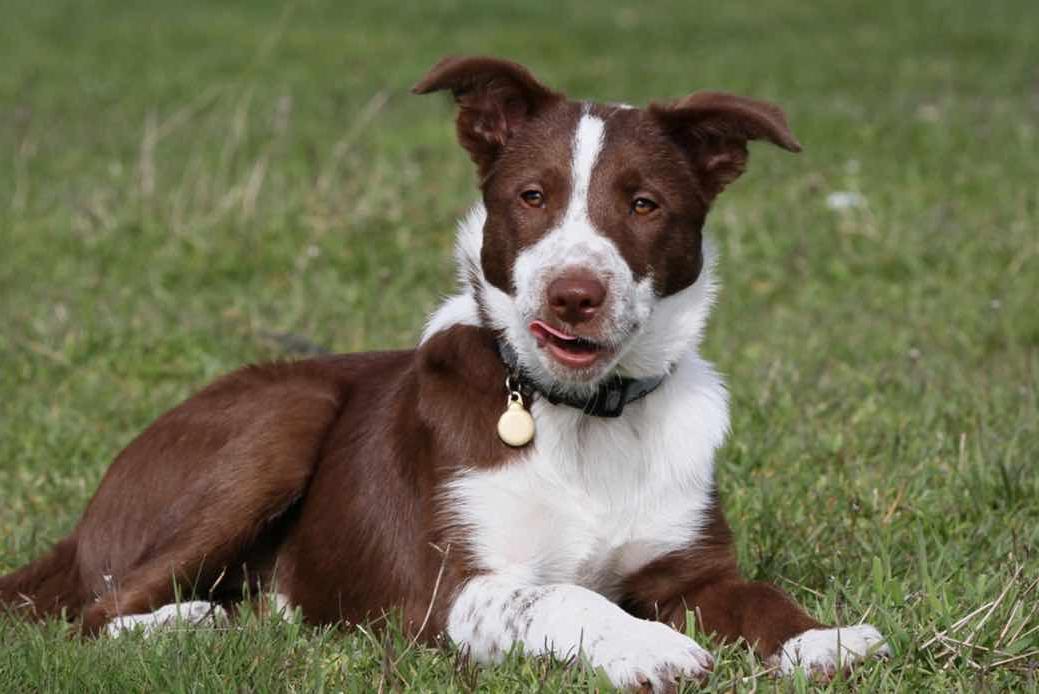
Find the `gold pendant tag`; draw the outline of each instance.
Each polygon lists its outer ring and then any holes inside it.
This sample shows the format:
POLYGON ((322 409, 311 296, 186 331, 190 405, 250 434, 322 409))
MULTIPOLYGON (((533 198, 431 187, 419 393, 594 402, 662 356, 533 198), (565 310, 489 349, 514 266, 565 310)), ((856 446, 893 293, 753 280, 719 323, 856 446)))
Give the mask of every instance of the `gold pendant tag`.
POLYGON ((534 420, 524 406, 521 394, 517 391, 511 391, 506 411, 500 416, 497 427, 497 432, 501 440, 508 445, 514 447, 521 447, 527 445, 534 437, 534 420))

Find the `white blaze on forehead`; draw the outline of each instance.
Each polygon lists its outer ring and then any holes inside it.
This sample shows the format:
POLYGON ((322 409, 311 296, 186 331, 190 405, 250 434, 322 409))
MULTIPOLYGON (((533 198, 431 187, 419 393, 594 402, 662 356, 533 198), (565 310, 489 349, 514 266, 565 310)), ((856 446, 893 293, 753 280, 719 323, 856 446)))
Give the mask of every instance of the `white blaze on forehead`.
POLYGON ((571 180, 572 191, 565 221, 587 218, 588 212, 588 195, 592 172, 602 149, 605 124, 601 118, 583 114, 578 124, 575 134, 573 145, 571 180))

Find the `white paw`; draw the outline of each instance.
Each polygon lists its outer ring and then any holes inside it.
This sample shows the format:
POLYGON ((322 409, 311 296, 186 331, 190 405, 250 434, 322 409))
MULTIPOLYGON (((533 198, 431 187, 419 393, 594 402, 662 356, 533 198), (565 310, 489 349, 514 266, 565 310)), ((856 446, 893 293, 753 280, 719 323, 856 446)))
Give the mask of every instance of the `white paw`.
POLYGON ((111 620, 106 626, 106 631, 109 636, 117 636, 141 627, 147 636, 163 628, 176 625, 184 625, 199 626, 204 624, 215 625, 226 620, 227 616, 226 611, 217 604, 201 601, 189 601, 180 603, 166 605, 151 613, 132 615, 122 615, 111 620))
POLYGON ((867 624, 846 627, 809 630, 787 641, 774 657, 782 674, 789 674, 800 668, 810 675, 833 676, 840 669, 849 669, 852 665, 868 657, 885 658, 891 656, 891 650, 877 629, 867 624))
POLYGON ((704 679, 713 668, 714 660, 712 655, 687 636, 662 623, 645 620, 632 620, 631 628, 604 633, 582 644, 582 649, 591 665, 602 668, 613 685, 619 687, 637 687, 649 685, 654 692, 669 688, 678 680, 704 679))

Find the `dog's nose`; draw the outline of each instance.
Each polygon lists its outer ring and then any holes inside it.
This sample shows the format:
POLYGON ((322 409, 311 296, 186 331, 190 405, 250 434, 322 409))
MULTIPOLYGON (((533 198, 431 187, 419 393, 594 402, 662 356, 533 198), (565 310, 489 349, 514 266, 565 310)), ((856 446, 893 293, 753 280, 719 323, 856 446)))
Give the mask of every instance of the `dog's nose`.
POLYGON ((591 320, 605 301, 607 291, 605 285, 590 273, 570 273, 554 280, 548 285, 547 296, 549 305, 556 316, 566 323, 575 324, 591 320))

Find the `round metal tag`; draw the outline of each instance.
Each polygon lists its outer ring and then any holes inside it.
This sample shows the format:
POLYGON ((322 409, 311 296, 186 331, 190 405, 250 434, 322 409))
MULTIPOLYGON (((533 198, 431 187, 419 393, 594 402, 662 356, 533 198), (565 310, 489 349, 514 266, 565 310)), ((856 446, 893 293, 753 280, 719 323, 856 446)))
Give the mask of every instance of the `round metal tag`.
POLYGON ((524 407, 521 401, 514 400, 509 403, 507 410, 501 416, 498 422, 497 431, 501 440, 508 445, 514 447, 520 447, 526 445, 534 438, 534 419, 524 407))

